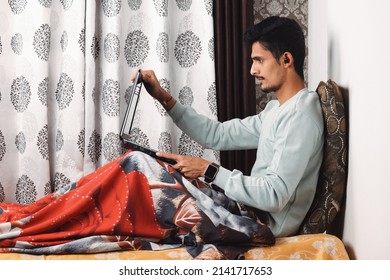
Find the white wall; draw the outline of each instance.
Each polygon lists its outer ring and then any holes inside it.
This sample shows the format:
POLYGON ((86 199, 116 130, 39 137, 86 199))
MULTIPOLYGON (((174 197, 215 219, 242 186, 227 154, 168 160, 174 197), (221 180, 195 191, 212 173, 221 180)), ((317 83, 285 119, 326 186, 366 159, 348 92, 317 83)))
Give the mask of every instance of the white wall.
POLYGON ((390 18, 388 14, 390 7, 390 1, 384 0, 309 0, 309 87, 314 88, 320 80, 331 78, 347 89, 349 98, 349 158, 347 196, 343 237, 343 241, 353 259, 390 259, 390 124, 390 18))

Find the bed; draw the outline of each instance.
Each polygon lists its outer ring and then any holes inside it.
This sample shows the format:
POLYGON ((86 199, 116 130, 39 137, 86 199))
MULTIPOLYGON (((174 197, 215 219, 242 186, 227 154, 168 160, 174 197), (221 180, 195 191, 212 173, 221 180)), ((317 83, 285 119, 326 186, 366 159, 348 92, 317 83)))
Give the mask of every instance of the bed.
MULTIPOLYGON (((276 238, 274 244, 255 247, 245 250, 239 255, 239 259, 256 260, 285 260, 298 259, 309 260, 313 259, 330 260, 348 260, 349 256, 341 239, 337 236, 326 232, 342 209, 346 185, 347 149, 347 126, 344 102, 339 88, 335 82, 329 80, 320 83, 317 89, 323 112, 325 127, 324 159, 320 171, 320 176, 314 201, 302 224, 298 233, 293 236, 276 238)), ((42 260, 154 260, 160 259, 175 260, 187 260, 193 258, 188 252, 188 247, 171 248, 162 250, 130 250, 130 245, 128 250, 86 253, 48 254, 36 254, 17 253, 0 249, 0 259, 17 260, 35 259, 42 260)))
MULTIPOLYGON (((261 247, 248 250, 242 257, 247 260, 349 260, 348 254, 341 240, 336 236, 328 234, 306 234, 289 237, 277 238, 275 245, 270 247, 261 247)), ((154 251, 127 251, 91 254, 44 255, 39 255, 11 253, 0 254, 0 260, 92 260, 182 260, 191 260, 192 258, 185 248, 179 248, 170 250, 154 251)))

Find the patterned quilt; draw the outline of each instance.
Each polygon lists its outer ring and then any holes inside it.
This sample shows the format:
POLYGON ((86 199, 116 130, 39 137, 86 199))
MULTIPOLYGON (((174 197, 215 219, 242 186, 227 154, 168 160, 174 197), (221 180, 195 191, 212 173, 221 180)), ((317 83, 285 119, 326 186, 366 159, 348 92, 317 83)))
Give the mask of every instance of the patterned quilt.
POLYGON ((184 246, 191 257, 206 256, 209 251, 213 258, 235 259, 251 247, 268 246, 275 244, 274 236, 260 215, 241 206, 228 198, 221 192, 198 180, 189 181, 169 166, 140 152, 129 152, 77 181, 29 205, 23 205, 12 203, 0 203, 0 252, 37 254, 73 254, 136 250, 160 250, 177 248, 184 246))

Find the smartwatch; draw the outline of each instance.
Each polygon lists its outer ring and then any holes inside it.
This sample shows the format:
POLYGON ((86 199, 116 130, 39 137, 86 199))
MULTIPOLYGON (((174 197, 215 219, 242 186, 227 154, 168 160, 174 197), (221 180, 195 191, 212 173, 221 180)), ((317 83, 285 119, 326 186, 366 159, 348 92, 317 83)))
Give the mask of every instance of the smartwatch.
POLYGON ((205 182, 210 183, 214 180, 219 170, 219 165, 215 164, 216 163, 211 163, 207 168, 205 174, 204 179, 205 177, 205 182))

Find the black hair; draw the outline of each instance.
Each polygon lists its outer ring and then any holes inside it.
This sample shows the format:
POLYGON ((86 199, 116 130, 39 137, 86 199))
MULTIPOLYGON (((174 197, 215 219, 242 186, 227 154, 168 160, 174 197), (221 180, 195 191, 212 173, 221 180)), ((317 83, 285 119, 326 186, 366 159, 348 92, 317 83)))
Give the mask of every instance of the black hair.
POLYGON ((275 59, 277 60, 286 52, 290 52, 294 59, 294 66, 295 70, 300 77, 304 79, 303 71, 305 55, 305 41, 302 29, 296 21, 285 17, 271 16, 256 24, 247 30, 244 35, 244 41, 247 46, 252 47, 253 43, 258 42, 266 49, 271 52, 275 59))

